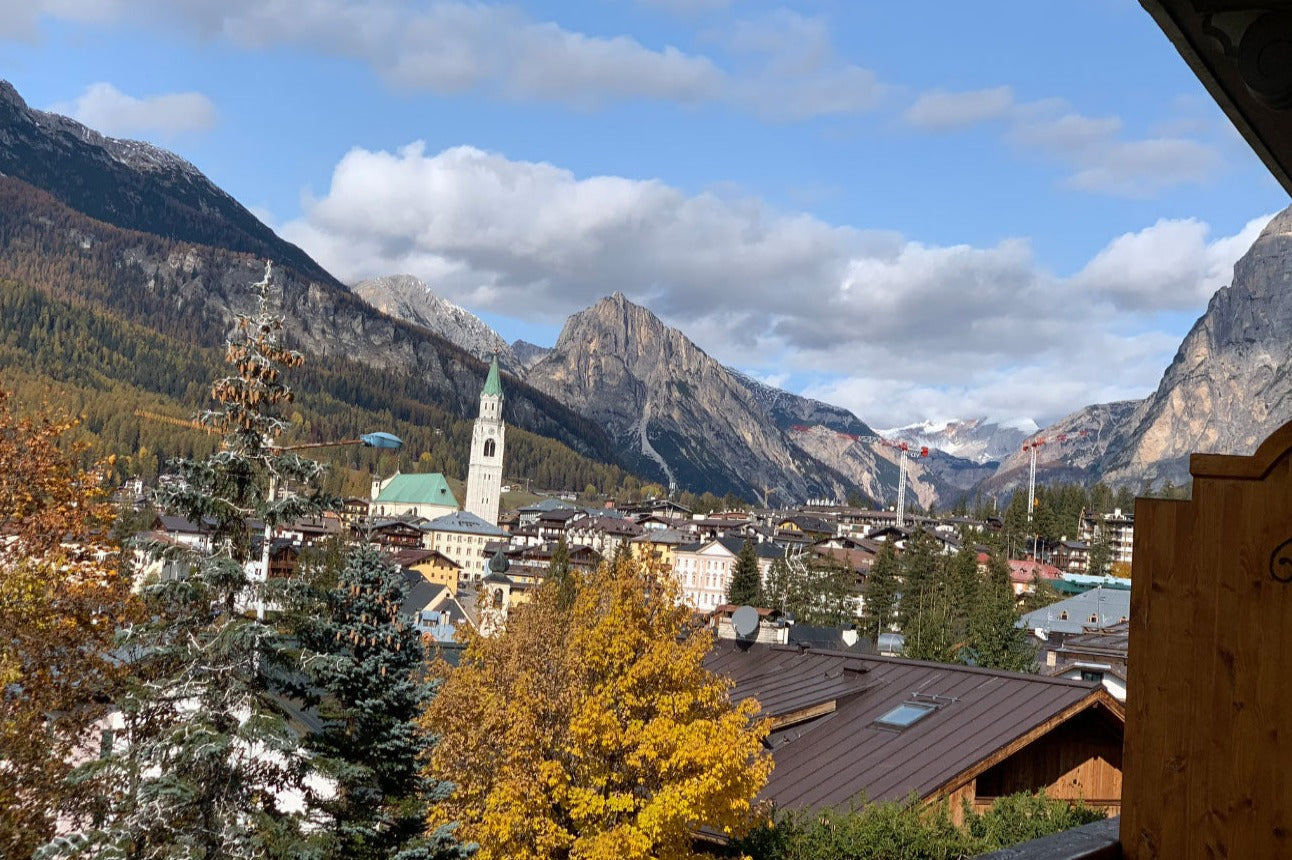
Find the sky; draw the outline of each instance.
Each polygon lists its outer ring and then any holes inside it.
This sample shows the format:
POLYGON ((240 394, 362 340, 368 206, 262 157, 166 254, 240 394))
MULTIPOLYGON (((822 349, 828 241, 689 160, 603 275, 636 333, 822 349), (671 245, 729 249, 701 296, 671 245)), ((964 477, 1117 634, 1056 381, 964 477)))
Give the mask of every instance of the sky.
POLYGON ((364 0, 0 0, 0 71, 34 107, 65 113, 111 136, 143 139, 175 151, 344 281, 407 272, 485 319, 505 337, 552 346, 566 316, 617 290, 679 327, 713 357, 765 381, 851 409, 874 427, 981 416, 1047 423, 1087 404, 1145 396, 1154 389, 1183 337, 1268 219, 1289 201, 1135 0, 860 1, 600 0, 513 3, 364 0))

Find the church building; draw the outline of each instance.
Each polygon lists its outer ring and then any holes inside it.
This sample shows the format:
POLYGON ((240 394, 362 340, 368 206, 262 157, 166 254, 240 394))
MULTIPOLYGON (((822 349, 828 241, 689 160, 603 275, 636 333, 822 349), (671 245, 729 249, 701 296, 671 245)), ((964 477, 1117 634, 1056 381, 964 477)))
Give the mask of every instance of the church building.
POLYGON ((472 438, 464 510, 495 526, 498 522, 502 476, 505 425, 502 420, 503 395, 496 355, 492 360, 480 399, 479 415, 475 423, 472 438))

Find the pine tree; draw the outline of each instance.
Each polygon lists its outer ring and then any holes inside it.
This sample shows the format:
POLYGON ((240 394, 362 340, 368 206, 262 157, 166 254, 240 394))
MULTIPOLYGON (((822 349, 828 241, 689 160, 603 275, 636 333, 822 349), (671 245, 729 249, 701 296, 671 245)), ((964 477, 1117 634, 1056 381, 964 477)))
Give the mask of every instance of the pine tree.
POLYGON ((1108 576, 1111 568, 1112 553, 1105 529, 1099 523, 1093 539, 1089 544, 1088 551, 1087 573, 1092 576, 1108 576))
POLYGON ((1027 642, 1025 631, 1016 625, 1019 616, 1012 586, 1008 562, 994 554, 988 564, 987 576, 979 590, 970 622, 970 645, 972 660, 977 666, 1014 671, 1028 671, 1033 667, 1034 655, 1027 642))
POLYGON ((211 392, 218 405, 202 419, 224 437, 220 450, 203 460, 176 463, 184 482, 156 494, 159 508, 211 526, 210 548, 149 546, 152 553, 187 566, 187 577, 146 584, 141 595, 151 621, 122 631, 120 651, 133 661, 130 688, 116 700, 126 726, 124 744, 85 768, 83 775, 116 780, 100 827, 52 842, 40 856, 126 857, 291 857, 301 853, 300 815, 280 804, 280 796, 299 788, 304 761, 297 735, 276 692, 287 689, 293 668, 288 640, 248 608, 277 600, 277 583, 255 583, 247 573, 253 553, 252 516, 273 525, 321 510, 320 496, 299 494, 277 502, 267 497, 271 474, 305 488, 318 481, 320 465, 274 447, 271 440, 285 425, 269 411, 292 400, 279 368, 300 366, 302 356, 281 346, 282 320, 268 311, 270 270, 267 266, 256 316, 239 318, 239 338, 228 343, 227 358, 236 373, 215 382, 211 392))
POLYGON ((300 638, 307 650, 307 674, 324 696, 319 709, 325 725, 306 739, 316 769, 331 782, 332 790, 311 800, 325 823, 311 836, 322 857, 340 860, 446 860, 470 856, 470 850, 456 843, 448 826, 426 834, 428 806, 446 795, 451 787, 424 776, 419 769, 434 740, 417 722, 433 694, 433 684, 423 676, 427 652, 418 629, 399 613, 408 589, 398 568, 384 561, 373 547, 360 545, 350 551, 335 585, 326 596, 326 616, 304 623, 300 638))
POLYGON ((750 540, 746 540, 738 554, 729 586, 727 600, 729 604, 760 606, 762 598, 762 584, 757 558, 753 544, 750 540))
POLYGON ((901 590, 900 575, 900 563, 893 546, 885 541, 870 569, 864 593, 863 633, 877 644, 879 635, 890 630, 901 590))

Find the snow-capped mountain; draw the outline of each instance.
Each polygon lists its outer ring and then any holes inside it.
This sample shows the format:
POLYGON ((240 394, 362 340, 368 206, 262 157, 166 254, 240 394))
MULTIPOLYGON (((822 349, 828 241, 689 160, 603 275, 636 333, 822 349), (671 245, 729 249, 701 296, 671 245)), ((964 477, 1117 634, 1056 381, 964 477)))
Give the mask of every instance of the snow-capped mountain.
POLYGON ((487 324, 469 311, 435 294, 424 282, 412 275, 402 274, 366 280, 353 286, 352 291, 366 302, 384 313, 430 330, 476 357, 486 361, 497 354, 501 367, 514 375, 523 376, 525 368, 508 343, 487 324))
POLYGON ((880 435, 890 439, 905 441, 911 444, 936 448, 953 456, 981 464, 1002 461, 1017 450, 1025 438, 1039 431, 1038 425, 1031 419, 1000 420, 985 418, 967 419, 921 423, 880 431, 880 435))

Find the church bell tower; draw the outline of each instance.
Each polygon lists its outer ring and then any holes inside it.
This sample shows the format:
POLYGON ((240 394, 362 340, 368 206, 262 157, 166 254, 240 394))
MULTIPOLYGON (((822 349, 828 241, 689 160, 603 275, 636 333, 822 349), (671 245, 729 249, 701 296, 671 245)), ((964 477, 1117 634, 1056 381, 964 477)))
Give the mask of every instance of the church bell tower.
POLYGON ((472 438, 467 485, 465 510, 496 526, 498 521, 502 475, 505 426, 501 414, 503 396, 496 354, 492 361, 480 398, 479 415, 475 422, 472 438))

